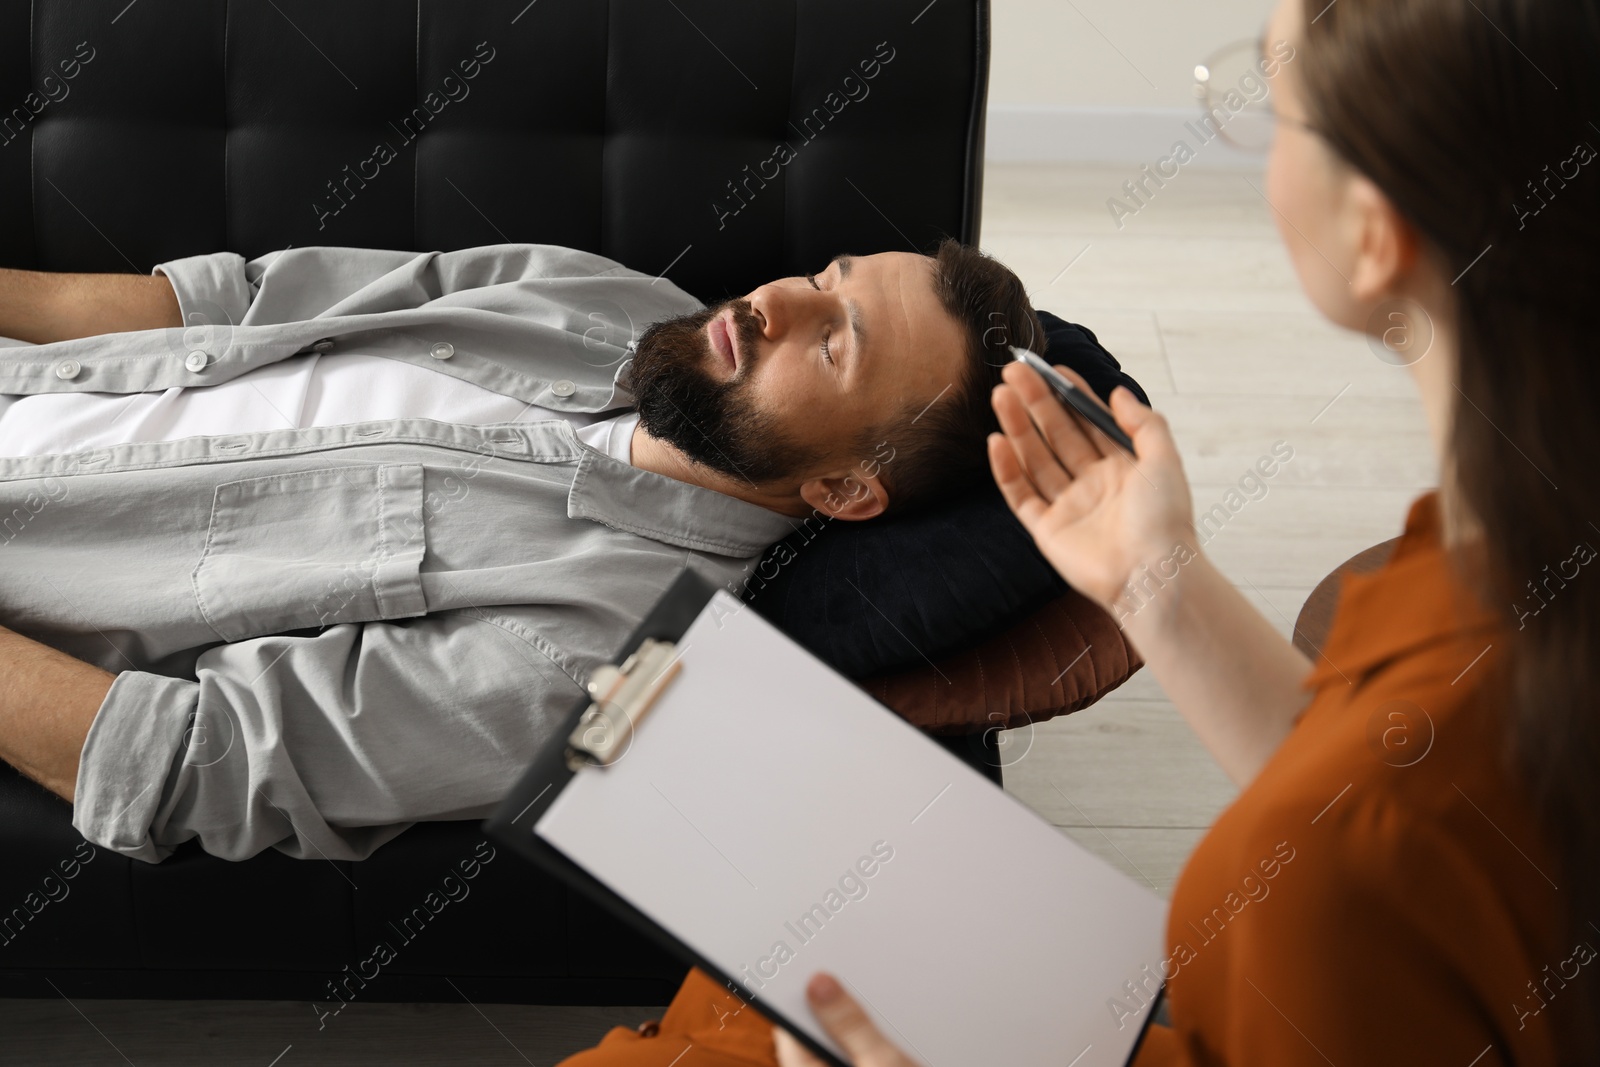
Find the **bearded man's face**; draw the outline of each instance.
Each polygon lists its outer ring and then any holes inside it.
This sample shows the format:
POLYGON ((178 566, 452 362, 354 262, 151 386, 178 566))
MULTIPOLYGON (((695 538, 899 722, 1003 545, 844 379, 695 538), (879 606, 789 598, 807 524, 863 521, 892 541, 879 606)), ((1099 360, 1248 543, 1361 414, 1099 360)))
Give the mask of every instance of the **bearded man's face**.
POLYGON ((795 442, 779 427, 776 415, 758 408, 754 376, 760 359, 761 325, 747 300, 738 299, 651 325, 639 338, 631 370, 631 387, 637 400, 641 424, 648 434, 669 444, 699 464, 759 485, 794 476, 819 458, 818 449, 795 442), (715 378, 709 368, 726 364, 708 336, 708 326, 718 319, 724 320, 715 327, 735 334, 730 344, 747 356, 730 377, 715 378))
POLYGON ((706 467, 761 486, 847 476, 875 454, 887 454, 873 434, 923 411, 967 378, 965 329, 940 302, 932 258, 909 253, 882 253, 869 256, 838 256, 817 274, 779 279, 720 305, 651 325, 638 340, 630 377, 644 431, 706 467))

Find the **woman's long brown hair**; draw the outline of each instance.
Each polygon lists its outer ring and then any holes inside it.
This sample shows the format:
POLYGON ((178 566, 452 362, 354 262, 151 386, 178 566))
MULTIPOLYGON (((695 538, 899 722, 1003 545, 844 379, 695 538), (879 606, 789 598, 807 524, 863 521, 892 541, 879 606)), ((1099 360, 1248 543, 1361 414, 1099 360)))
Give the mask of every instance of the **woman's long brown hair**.
MULTIPOLYGON (((1503 610, 1510 636, 1498 683, 1506 701, 1507 749, 1558 847, 1571 941, 1600 945, 1600 565, 1580 563, 1600 546, 1600 162, 1600 0, 1320 0, 1305 0, 1305 47, 1298 63, 1310 124, 1345 161, 1374 181, 1420 232, 1453 284, 1460 369, 1444 471, 1448 498, 1483 534, 1472 576, 1490 608, 1503 610)), ((1589 975, 1567 1007, 1568 1022, 1600 1019, 1600 975, 1589 975)))

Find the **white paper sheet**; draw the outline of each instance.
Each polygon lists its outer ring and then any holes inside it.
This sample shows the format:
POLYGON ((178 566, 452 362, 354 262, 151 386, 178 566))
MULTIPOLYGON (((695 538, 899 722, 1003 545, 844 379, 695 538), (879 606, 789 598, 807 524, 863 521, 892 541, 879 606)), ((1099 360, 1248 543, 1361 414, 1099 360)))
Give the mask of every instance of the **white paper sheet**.
POLYGON ((816 970, 829 969, 870 1010, 882 1030, 928 1067, 1117 1067, 1125 1062, 1159 982, 1165 902, 1087 851, 813 657, 726 593, 718 593, 680 642, 681 672, 644 720, 628 751, 612 766, 581 771, 537 821, 536 833, 835 1053, 843 1051, 823 1034, 805 1002, 804 984, 816 970))

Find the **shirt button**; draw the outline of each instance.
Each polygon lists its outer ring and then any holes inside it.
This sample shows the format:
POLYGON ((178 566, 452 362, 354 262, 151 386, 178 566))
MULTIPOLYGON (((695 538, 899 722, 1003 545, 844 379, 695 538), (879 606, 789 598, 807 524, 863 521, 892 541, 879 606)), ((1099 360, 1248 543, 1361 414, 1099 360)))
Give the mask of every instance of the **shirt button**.
POLYGON ((58 364, 55 371, 57 377, 64 380, 69 380, 77 378, 82 370, 79 362, 74 360, 67 360, 58 364))
POLYGON ((430 354, 433 359, 446 360, 452 358, 455 353, 453 345, 447 342, 439 342, 430 348, 430 354))
POLYGON ((562 397, 572 396, 576 389, 575 384, 570 380, 558 380, 551 385, 551 391, 555 396, 562 397))
POLYGON ((330 339, 321 339, 311 344, 311 349, 315 352, 320 353, 324 353, 330 350, 334 347, 334 342, 330 339))
POLYGON ((184 364, 187 369, 192 372, 198 372, 204 369, 208 365, 209 357, 207 353, 198 350, 189 353, 185 359, 184 364))

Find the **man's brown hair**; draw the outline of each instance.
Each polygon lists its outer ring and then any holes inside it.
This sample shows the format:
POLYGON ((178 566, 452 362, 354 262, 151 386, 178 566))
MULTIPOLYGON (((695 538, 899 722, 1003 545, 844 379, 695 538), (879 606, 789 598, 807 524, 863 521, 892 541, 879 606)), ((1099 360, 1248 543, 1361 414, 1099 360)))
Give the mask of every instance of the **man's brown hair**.
POLYGON ((999 429, 989 398, 1004 365, 1013 359, 1008 349, 1012 344, 1044 354, 1045 334, 1021 280, 1007 267, 974 247, 946 238, 934 253, 935 291, 942 305, 962 326, 965 351, 964 376, 923 409, 900 412, 887 424, 873 427, 865 455, 881 441, 894 449, 893 458, 880 469, 889 494, 889 510, 898 513, 928 505, 976 483, 988 473, 986 438, 999 429))

